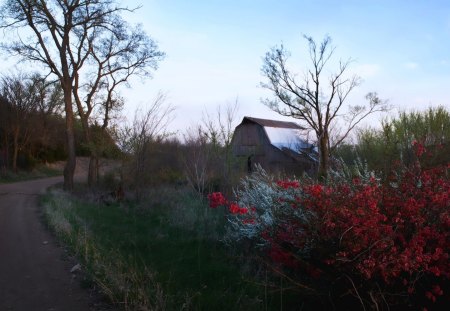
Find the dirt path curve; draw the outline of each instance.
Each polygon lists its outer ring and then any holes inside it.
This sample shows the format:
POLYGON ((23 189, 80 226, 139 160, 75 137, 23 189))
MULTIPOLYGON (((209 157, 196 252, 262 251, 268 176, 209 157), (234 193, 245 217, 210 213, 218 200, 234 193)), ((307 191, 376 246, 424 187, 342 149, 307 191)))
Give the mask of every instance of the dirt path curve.
POLYGON ((0 311, 7 311, 11 310, 38 311, 43 310, 48 311, 93 310, 92 305, 93 299, 88 292, 80 288, 78 280, 74 279, 70 273, 73 263, 64 260, 64 251, 56 245, 55 241, 40 220, 41 215, 38 205, 38 195, 51 185, 62 181, 62 176, 44 179, 8 184, 0 184, 0 311))

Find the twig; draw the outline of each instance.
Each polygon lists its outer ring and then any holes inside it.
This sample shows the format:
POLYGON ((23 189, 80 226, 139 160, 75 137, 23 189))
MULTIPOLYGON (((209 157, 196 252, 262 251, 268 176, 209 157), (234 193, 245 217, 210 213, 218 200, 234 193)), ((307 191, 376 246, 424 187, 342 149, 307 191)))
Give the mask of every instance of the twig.
POLYGON ((362 306, 364 311, 366 311, 366 309, 363 301, 352 279, 347 275, 345 275, 347 278, 351 283, 355 291, 356 295, 360 302, 362 306))
POLYGON ((373 303, 374 303, 375 307, 376 310, 379 311, 378 303, 377 302, 374 296, 373 297, 373 292, 371 291, 370 290, 369 294, 373 303))
POLYGON ((343 238, 345 234, 353 228, 353 226, 349 227, 348 229, 344 231, 340 238, 339 242, 339 246, 340 248, 341 244, 343 238))

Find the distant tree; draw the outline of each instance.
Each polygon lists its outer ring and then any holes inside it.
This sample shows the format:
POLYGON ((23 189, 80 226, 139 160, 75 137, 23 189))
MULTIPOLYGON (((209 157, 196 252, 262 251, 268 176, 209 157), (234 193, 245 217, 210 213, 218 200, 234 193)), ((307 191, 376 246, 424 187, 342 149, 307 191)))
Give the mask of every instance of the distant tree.
POLYGON ((233 103, 228 103, 224 107, 218 106, 215 114, 207 111, 203 113, 202 123, 192 128, 189 128, 184 135, 184 146, 185 150, 182 154, 182 159, 184 166, 184 173, 187 180, 192 189, 202 196, 207 192, 216 191, 231 191, 234 182, 233 177, 233 162, 231 143, 235 126, 236 117, 238 109, 238 100, 233 103))
POLYGON ((19 73, 12 75, 5 75, 0 80, 0 128, 2 129, 3 137, 2 143, 7 151, 11 146, 12 156, 12 166, 13 170, 17 170, 19 150, 22 154, 32 157, 36 156, 40 149, 56 149, 56 141, 60 141, 55 137, 60 135, 53 119, 60 118, 60 114, 63 102, 62 97, 62 92, 59 86, 53 82, 47 80, 39 74, 31 74, 19 73))
POLYGON ((413 148, 415 143, 419 143, 427 148, 428 153, 422 164, 433 167, 439 165, 445 165, 450 161, 448 155, 450 151, 450 113, 443 106, 429 109, 421 112, 401 112, 398 116, 391 119, 382 121, 382 130, 367 129, 359 132, 355 152, 364 160, 368 163, 370 168, 375 170, 384 172, 387 175, 395 161, 400 162, 406 165, 412 164, 415 160, 414 152, 413 148))
POLYGON ((272 91, 274 95, 274 99, 266 99, 262 102, 281 115, 288 116, 304 121, 306 127, 312 129, 315 133, 317 140, 319 152, 319 160, 318 173, 319 179, 326 179, 330 164, 330 155, 334 150, 348 135, 352 129, 370 114, 388 109, 386 103, 379 99, 376 93, 369 93, 366 97, 368 104, 364 105, 349 106, 344 113, 344 104, 350 92, 360 84, 360 78, 355 75, 348 75, 347 73, 351 60, 339 61, 337 71, 324 79, 325 70, 335 50, 331 43, 331 38, 326 36, 318 47, 312 37, 304 36, 308 43, 311 66, 307 71, 302 79, 298 80, 296 75, 289 70, 287 62, 290 54, 283 46, 272 48, 265 56, 262 68, 262 74, 267 78, 266 82, 261 83, 262 87, 266 88, 272 91))
POLYGON ((74 112, 78 112, 82 121, 83 127, 88 134, 89 130, 88 123, 93 104, 92 97, 99 92, 91 90, 97 87, 106 85, 104 77, 113 75, 123 69, 124 74, 119 74, 114 78, 118 81, 134 72, 134 67, 129 65, 134 61, 133 55, 152 55, 156 58, 144 57, 143 61, 147 66, 149 61, 152 65, 162 54, 157 49, 156 44, 146 36, 144 32, 138 28, 129 28, 121 16, 121 12, 133 12, 128 8, 116 6, 114 0, 76 0, 70 1, 48 0, 4 0, 0 12, 0 28, 17 29, 18 39, 3 45, 4 50, 30 61, 37 62, 58 78, 64 94, 64 107, 66 122, 66 133, 68 160, 64 170, 64 189, 72 190, 76 162, 75 155, 74 112), (98 70, 89 83, 80 81, 84 77, 89 76, 94 67, 98 70), (80 95, 80 88, 87 88, 85 98, 80 95), (28 30, 21 34, 20 29, 28 30), (77 109, 74 109, 74 98, 77 109), (95 77, 100 77, 98 82, 95 77))
POLYGON ((53 161, 57 159, 61 159, 64 143, 64 130, 63 123, 64 101, 63 92, 59 82, 54 80, 53 81, 39 74, 32 74, 30 78, 35 81, 36 87, 37 106, 32 118, 33 134, 31 138, 30 154, 37 159, 47 161, 53 161), (58 150, 60 154, 57 156, 58 150))
POLYGON ((12 169, 17 172, 17 162, 19 150, 25 147, 29 142, 33 132, 31 124, 31 119, 38 106, 38 102, 37 81, 29 78, 21 74, 16 76, 4 76, 0 82, 0 97, 1 105, 4 106, 4 127, 5 133, 12 139, 12 169))
POLYGON ((133 76, 151 77, 151 70, 156 70, 158 62, 163 58, 164 53, 160 52, 155 42, 147 36, 141 27, 132 27, 122 20, 118 24, 116 20, 115 30, 99 32, 88 41, 91 61, 91 66, 84 76, 79 75, 75 77, 75 86, 73 92, 79 115, 82 123, 86 141, 89 147, 91 155, 89 164, 88 183, 91 187, 98 179, 98 157, 102 150, 103 146, 100 141, 94 139, 91 129, 91 114, 95 111, 100 122, 100 128, 104 133, 99 136, 105 136, 108 125, 112 114, 122 108, 124 102, 118 91, 120 86, 128 84, 129 78, 133 76))
POLYGON ((149 150, 154 144, 163 141, 172 135, 168 130, 168 127, 173 118, 174 107, 165 103, 166 97, 164 93, 159 93, 152 103, 147 105, 146 110, 136 110, 132 124, 123 126, 116 133, 116 139, 121 150, 126 158, 123 162, 123 169, 127 168, 127 175, 131 176, 136 198, 140 200, 144 188, 148 185, 149 175, 148 169, 151 160, 148 158, 149 150))

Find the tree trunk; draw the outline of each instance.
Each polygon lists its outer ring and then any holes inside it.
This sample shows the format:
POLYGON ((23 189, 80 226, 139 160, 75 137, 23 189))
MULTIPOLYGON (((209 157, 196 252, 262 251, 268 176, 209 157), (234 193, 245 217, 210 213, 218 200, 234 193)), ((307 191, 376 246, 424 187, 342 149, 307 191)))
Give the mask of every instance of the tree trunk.
POLYGON ((96 148, 98 148, 94 144, 89 126, 88 120, 86 116, 80 116, 83 129, 85 138, 90 154, 89 166, 88 170, 88 174, 87 179, 89 189, 90 188, 97 184, 98 180, 98 156, 96 148))
POLYGON ((66 116, 66 133, 67 145, 68 159, 64 168, 64 190, 69 191, 73 191, 73 184, 74 174, 76 166, 76 152, 75 147, 74 124, 74 119, 70 83, 68 87, 63 87, 64 91, 65 112, 66 116))
POLYGON ((13 144, 13 171, 16 172, 17 172, 17 162, 19 146, 18 142, 20 130, 20 128, 18 127, 14 129, 13 144))
POLYGON ((6 157, 5 162, 5 167, 9 169, 10 167, 10 145, 8 140, 8 136, 5 132, 5 138, 4 136, 5 144, 5 155, 6 157))
POLYGON ((90 162, 89 160, 88 180, 88 184, 89 188, 91 188, 98 183, 98 157, 95 152, 92 152, 91 150, 90 162))
POLYGON ((324 132, 326 133, 322 133, 319 137, 319 159, 318 176, 318 180, 322 182, 322 181, 326 181, 328 177, 329 165, 329 160, 330 156, 328 142, 328 133, 324 132))

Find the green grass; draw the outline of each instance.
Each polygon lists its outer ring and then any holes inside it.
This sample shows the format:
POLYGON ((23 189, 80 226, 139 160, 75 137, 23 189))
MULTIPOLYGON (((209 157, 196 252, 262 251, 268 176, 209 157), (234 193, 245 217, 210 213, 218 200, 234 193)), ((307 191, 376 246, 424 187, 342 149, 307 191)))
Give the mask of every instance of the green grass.
POLYGON ((62 171, 50 168, 44 165, 41 165, 30 171, 23 170, 19 170, 15 172, 11 170, 0 170, 0 183, 10 183, 28 180, 50 177, 62 175, 62 171))
POLYGON ((230 254, 230 250, 219 240, 224 231, 225 217, 223 209, 211 210, 200 200, 185 190, 159 189, 151 194, 146 204, 121 203, 107 206, 97 203, 90 203, 76 199, 58 190, 53 190, 42 199, 47 221, 56 234, 66 243, 79 258, 94 283, 101 288, 111 301, 127 309, 160 310, 264 310, 263 296, 265 290, 242 276, 240 267, 230 254))

